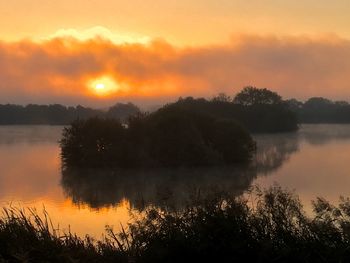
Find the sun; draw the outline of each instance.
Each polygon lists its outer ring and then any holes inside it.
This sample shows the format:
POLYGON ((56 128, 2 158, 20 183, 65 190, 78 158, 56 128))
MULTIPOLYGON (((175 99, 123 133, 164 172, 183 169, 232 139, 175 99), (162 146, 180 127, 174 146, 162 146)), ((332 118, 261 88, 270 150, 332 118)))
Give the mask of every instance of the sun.
POLYGON ((90 89, 95 95, 102 96, 106 96, 111 95, 116 92, 120 89, 119 85, 116 83, 114 79, 108 76, 103 76, 89 81, 88 85, 90 89))
POLYGON ((105 84, 101 83, 97 83, 95 87, 96 91, 101 91, 105 90, 106 87, 105 84))

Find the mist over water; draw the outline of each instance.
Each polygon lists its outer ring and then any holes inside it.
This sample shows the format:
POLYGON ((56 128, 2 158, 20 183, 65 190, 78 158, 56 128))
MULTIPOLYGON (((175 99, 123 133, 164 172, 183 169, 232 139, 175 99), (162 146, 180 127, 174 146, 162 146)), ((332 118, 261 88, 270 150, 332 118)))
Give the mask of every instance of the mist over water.
POLYGON ((69 227, 80 235, 90 234, 100 238, 106 224, 115 225, 117 229, 120 223, 125 224, 131 220, 130 211, 137 212, 148 204, 162 205, 162 201, 170 201, 175 206, 182 206, 188 196, 212 188, 223 189, 239 196, 252 185, 258 184, 262 187, 266 187, 276 182, 283 187, 296 190, 307 210, 311 208, 310 201, 320 195, 333 202, 337 202, 340 195, 350 196, 350 170, 347 166, 350 162, 350 125, 302 125, 298 133, 270 134, 257 134, 253 136, 257 143, 257 154, 250 166, 246 167, 203 168, 199 169, 167 169, 128 171, 95 171, 91 170, 77 171, 61 171, 60 151, 58 143, 63 126, 0 126, 0 204, 27 207, 36 207, 40 212, 45 206, 55 225, 60 224, 60 229, 65 230, 69 227))

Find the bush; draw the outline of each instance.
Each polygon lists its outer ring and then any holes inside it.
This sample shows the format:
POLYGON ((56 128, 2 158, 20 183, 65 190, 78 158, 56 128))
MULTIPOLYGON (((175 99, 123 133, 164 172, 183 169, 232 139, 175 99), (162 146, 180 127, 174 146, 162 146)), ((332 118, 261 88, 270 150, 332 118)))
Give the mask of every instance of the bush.
POLYGON ((112 163, 117 166, 120 165, 121 157, 123 150, 125 138, 125 129, 119 121, 114 119, 108 119, 92 118, 85 120, 77 120, 73 122, 69 128, 64 128, 63 132, 63 136, 60 142, 62 148, 61 155, 63 163, 67 166, 82 166, 87 165, 90 167, 101 167, 110 165, 112 163))
POLYGON ((96 118, 85 120, 78 120, 72 123, 70 127, 64 129, 61 145, 61 155, 64 166, 89 167, 117 167, 121 168, 154 167, 202 166, 224 164, 241 164, 250 160, 255 150, 255 144, 248 132, 233 120, 222 120, 206 115, 172 107, 166 107, 149 115, 139 115, 130 119, 128 127, 121 125, 119 121, 114 119, 100 119, 96 118))

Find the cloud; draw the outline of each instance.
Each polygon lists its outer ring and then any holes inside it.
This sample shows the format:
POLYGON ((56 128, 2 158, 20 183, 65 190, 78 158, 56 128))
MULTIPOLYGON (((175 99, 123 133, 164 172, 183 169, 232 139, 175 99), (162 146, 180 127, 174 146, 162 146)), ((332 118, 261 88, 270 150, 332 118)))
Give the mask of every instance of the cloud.
POLYGON ((97 38, 81 40, 70 37, 61 37, 41 42, 22 41, 14 43, 0 42, 0 93, 1 103, 11 102, 16 103, 40 102, 81 103, 97 104, 120 99, 158 100, 190 95, 197 96, 211 96, 219 92, 225 92, 232 95, 247 85, 269 88, 278 92, 285 97, 296 97, 302 99, 312 96, 324 96, 336 99, 350 99, 350 41, 331 36, 321 38, 295 37, 285 37, 237 36, 229 43, 224 45, 193 47, 176 47, 159 39, 146 43, 117 44, 105 38, 97 38), (107 77, 114 81, 118 88, 103 98, 98 96, 89 84, 96 80, 107 77))
POLYGON ((61 29, 56 32, 48 37, 42 37, 38 39, 45 41, 60 38, 74 38, 81 41, 87 41, 96 38, 108 39, 109 40, 116 44, 133 43, 137 43, 146 44, 150 42, 151 38, 147 36, 143 36, 132 34, 134 35, 113 32, 107 28, 101 26, 97 26, 83 30, 79 30, 72 28, 61 29))

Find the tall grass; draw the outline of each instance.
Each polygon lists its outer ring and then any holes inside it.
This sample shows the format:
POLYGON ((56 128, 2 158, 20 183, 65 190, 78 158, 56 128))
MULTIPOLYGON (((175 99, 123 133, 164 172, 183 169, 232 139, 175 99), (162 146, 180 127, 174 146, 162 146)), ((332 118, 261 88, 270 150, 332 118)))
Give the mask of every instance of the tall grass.
POLYGON ((223 192, 214 192, 204 196, 199 193, 193 195, 185 208, 177 209, 171 206, 150 206, 145 209, 143 217, 136 220, 118 233, 107 227, 104 240, 94 240, 88 236, 82 238, 70 233, 63 234, 53 227, 47 214, 40 216, 33 210, 23 210, 12 208, 4 209, 0 222, 0 262, 195 262, 242 262, 348 262, 350 258, 350 199, 342 198, 336 207, 320 197, 313 202, 314 214, 311 218, 306 215, 296 194, 276 186, 264 190, 255 189, 250 197, 235 197, 223 192))
POLYGON ((117 262, 127 262, 126 254, 121 252, 108 237, 101 241, 96 241, 88 236, 81 238, 71 232, 63 233, 58 229, 54 227, 46 212, 41 216, 34 209, 22 209, 10 207, 8 208, 3 208, 3 213, 0 222, 0 262, 111 262, 117 260, 117 262))

